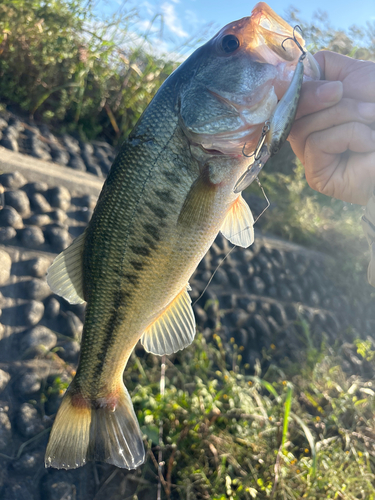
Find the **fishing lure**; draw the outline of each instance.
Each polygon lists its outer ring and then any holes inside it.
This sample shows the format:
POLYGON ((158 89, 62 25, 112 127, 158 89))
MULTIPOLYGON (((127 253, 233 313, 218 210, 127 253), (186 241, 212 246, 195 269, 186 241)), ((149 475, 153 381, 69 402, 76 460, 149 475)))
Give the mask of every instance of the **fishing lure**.
MULTIPOLYGON (((304 71, 304 66, 303 62, 307 54, 296 38, 294 32, 300 26, 296 26, 293 31, 293 37, 286 38, 281 45, 285 51, 284 44, 286 40, 293 40, 302 52, 297 64, 290 84, 286 92, 278 104, 271 118, 265 122, 260 139, 254 152, 250 157, 254 156, 254 161, 240 178, 234 188, 234 193, 239 193, 248 187, 255 180, 268 159, 277 153, 285 142, 289 134, 295 118, 299 101, 303 79, 304 71)), ((243 149, 244 156, 247 156, 244 151, 246 143, 243 149)))

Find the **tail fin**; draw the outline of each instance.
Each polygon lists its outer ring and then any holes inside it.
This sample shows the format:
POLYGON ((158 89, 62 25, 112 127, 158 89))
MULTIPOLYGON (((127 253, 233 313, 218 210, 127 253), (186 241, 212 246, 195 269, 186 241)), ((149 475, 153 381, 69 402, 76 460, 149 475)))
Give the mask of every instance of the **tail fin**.
POLYGON ((121 468, 134 469, 141 465, 144 461, 145 457, 144 447, 139 426, 128 391, 121 382, 121 393, 117 400, 115 409, 110 405, 105 405, 102 398, 99 405, 90 403, 74 394, 69 388, 63 399, 55 420, 50 436, 45 457, 45 466, 58 468, 69 469, 77 468, 84 465, 88 461, 95 460, 109 463, 121 468))

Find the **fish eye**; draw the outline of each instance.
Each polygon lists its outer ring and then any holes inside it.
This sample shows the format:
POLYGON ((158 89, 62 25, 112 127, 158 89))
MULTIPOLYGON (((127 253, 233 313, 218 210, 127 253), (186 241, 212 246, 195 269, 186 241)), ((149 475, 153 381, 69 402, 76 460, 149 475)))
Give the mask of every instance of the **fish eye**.
POLYGON ((231 53, 233 52, 239 47, 240 43, 238 39, 235 35, 231 34, 229 34, 224 36, 222 40, 221 45, 222 50, 226 53, 231 53))

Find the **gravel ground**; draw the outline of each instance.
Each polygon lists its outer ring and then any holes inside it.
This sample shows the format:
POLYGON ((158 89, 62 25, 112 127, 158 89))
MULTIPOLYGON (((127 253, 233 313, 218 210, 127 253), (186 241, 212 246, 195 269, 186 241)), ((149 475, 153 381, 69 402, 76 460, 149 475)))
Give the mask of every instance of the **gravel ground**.
MULTIPOLYGON (((6 500, 74 500, 102 499, 98 486, 116 469, 110 466, 89 464, 78 471, 60 471, 44 468, 43 457, 49 430, 62 394, 53 393, 53 381, 59 373, 62 382, 76 366, 79 354, 79 343, 84 317, 84 306, 71 306, 62 299, 52 294, 45 280, 46 271, 55 256, 83 231, 91 216, 96 199, 94 194, 77 194, 61 185, 55 185, 47 175, 45 182, 31 182, 20 172, 0 174, 0 188, 3 208, 0 212, 0 307, 2 311, 0 329, 0 498, 6 500), (45 400, 43 415, 40 402, 48 390, 53 395, 45 400), (25 448, 21 446, 36 436, 25 448)), ((323 341, 328 345, 340 342, 345 355, 344 370, 360 363, 350 342, 355 338, 371 336, 375 330, 375 312, 371 302, 371 286, 363 285, 359 289, 332 270, 336 267, 329 257, 257 233, 255 245, 246 250, 235 248, 218 268, 231 247, 220 235, 190 281, 198 328, 209 341, 215 332, 220 334, 228 353, 236 349, 242 353, 244 368, 251 371, 257 358, 265 370, 270 359, 282 362, 285 357, 299 363, 301 352, 309 341, 318 347, 323 341), (302 318, 309 327, 309 338, 305 336, 302 318), (215 270, 214 276, 207 291, 199 298, 215 270)), ((130 495, 132 486, 125 471, 118 471, 111 484, 114 499, 130 495)), ((4 127, 0 145, 11 137, 9 128, 17 129, 17 123, 9 120, 4 127)), ((65 151, 74 147, 77 159, 83 148, 65 138, 65 151)), ((17 140, 39 136, 18 128, 17 140)), ((154 498, 145 493, 144 500, 154 498)), ((137 347, 137 353, 142 356, 142 349, 137 347)))

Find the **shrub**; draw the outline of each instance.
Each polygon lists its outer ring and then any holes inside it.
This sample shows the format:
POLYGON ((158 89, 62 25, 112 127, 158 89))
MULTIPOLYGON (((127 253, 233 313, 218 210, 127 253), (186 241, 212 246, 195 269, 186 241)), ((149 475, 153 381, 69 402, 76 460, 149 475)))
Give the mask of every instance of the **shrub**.
POLYGON ((134 36, 137 31, 136 11, 117 12, 111 19, 107 18, 99 22, 89 7, 79 0, 56 0, 49 2, 38 0, 6 0, 0 4, 0 98, 7 103, 17 104, 23 110, 38 119, 52 123, 62 131, 77 132, 84 138, 93 139, 100 134, 104 134, 110 140, 117 142, 127 135, 161 84, 176 66, 173 62, 147 53, 144 45, 148 34, 137 35, 138 43, 134 46, 134 36))

